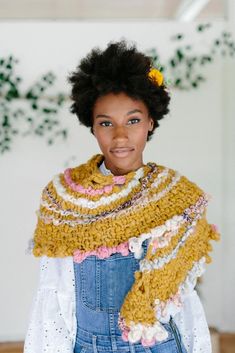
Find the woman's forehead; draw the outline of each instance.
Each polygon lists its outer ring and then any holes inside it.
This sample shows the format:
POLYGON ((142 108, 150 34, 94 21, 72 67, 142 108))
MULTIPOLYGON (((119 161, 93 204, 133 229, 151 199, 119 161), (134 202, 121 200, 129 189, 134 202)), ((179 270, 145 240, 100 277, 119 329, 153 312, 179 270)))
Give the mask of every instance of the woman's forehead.
POLYGON ((114 112, 120 111, 129 115, 133 113, 139 113, 137 112, 144 114, 146 113, 147 108, 142 100, 136 99, 127 95, 126 93, 122 92, 120 93, 110 93, 100 97, 96 100, 94 107, 94 113, 95 115, 104 113, 104 115, 106 111, 107 115, 108 115, 114 112))

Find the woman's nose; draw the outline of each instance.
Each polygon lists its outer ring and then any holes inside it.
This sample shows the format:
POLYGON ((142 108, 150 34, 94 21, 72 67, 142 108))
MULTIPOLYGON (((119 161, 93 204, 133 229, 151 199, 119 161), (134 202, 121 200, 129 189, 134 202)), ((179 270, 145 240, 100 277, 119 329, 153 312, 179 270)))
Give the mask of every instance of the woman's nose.
POLYGON ((124 126, 118 126, 120 127, 116 127, 114 130, 114 136, 112 136, 116 139, 121 138, 128 138, 128 132, 126 127, 124 126))

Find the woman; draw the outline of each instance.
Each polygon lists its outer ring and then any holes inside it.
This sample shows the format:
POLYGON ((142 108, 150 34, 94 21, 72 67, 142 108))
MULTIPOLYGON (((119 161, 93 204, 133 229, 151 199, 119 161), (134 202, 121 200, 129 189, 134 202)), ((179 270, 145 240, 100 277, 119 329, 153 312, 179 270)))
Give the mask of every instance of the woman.
POLYGON ((42 192, 38 221, 33 240, 33 255, 41 257, 41 271, 39 287, 36 295, 24 348, 24 353, 50 352, 91 353, 95 352, 196 353, 211 353, 211 348, 209 332, 203 308, 195 289, 197 279, 211 260, 208 252, 213 249, 208 241, 220 239, 216 226, 208 223, 206 219, 206 208, 209 196, 195 184, 174 170, 153 162, 143 163, 143 152, 146 144, 151 138, 161 119, 167 114, 170 98, 162 73, 152 66, 151 59, 137 50, 135 46, 129 47, 125 41, 110 43, 104 51, 95 48, 81 62, 76 71, 69 76, 69 81, 72 85, 72 101, 71 112, 76 114, 80 122, 89 128, 96 139, 102 152, 93 156, 85 163, 73 168, 69 168, 49 182, 42 192))

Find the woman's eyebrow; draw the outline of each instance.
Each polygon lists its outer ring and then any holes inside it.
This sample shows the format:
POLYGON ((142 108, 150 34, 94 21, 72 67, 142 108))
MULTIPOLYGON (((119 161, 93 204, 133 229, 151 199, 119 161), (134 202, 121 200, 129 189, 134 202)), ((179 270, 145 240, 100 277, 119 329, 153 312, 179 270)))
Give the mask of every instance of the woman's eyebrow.
POLYGON ((134 110, 128 112, 127 115, 128 115, 138 112, 143 114, 143 112, 142 111, 138 109, 134 109, 134 110))
MULTIPOLYGON (((137 112, 144 114, 143 113, 142 111, 138 109, 135 109, 130 111, 125 115, 130 115, 137 112)), ((99 114, 95 117, 98 118, 102 117, 101 118, 103 117, 108 118, 113 118, 111 116, 104 114, 99 114)))

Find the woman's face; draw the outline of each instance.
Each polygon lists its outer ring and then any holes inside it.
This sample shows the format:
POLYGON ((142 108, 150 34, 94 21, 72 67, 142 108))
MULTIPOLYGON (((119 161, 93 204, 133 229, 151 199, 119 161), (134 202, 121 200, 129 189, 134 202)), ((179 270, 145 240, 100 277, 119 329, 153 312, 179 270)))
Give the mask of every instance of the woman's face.
POLYGON ((149 117, 148 110, 144 102, 140 100, 136 100, 128 96, 124 92, 116 94, 111 93, 98 98, 94 106, 93 113, 93 132, 98 142, 100 148, 105 158, 105 165, 115 175, 123 175, 133 170, 140 168, 143 164, 142 154, 147 140, 148 132, 153 129, 153 119, 149 117))

